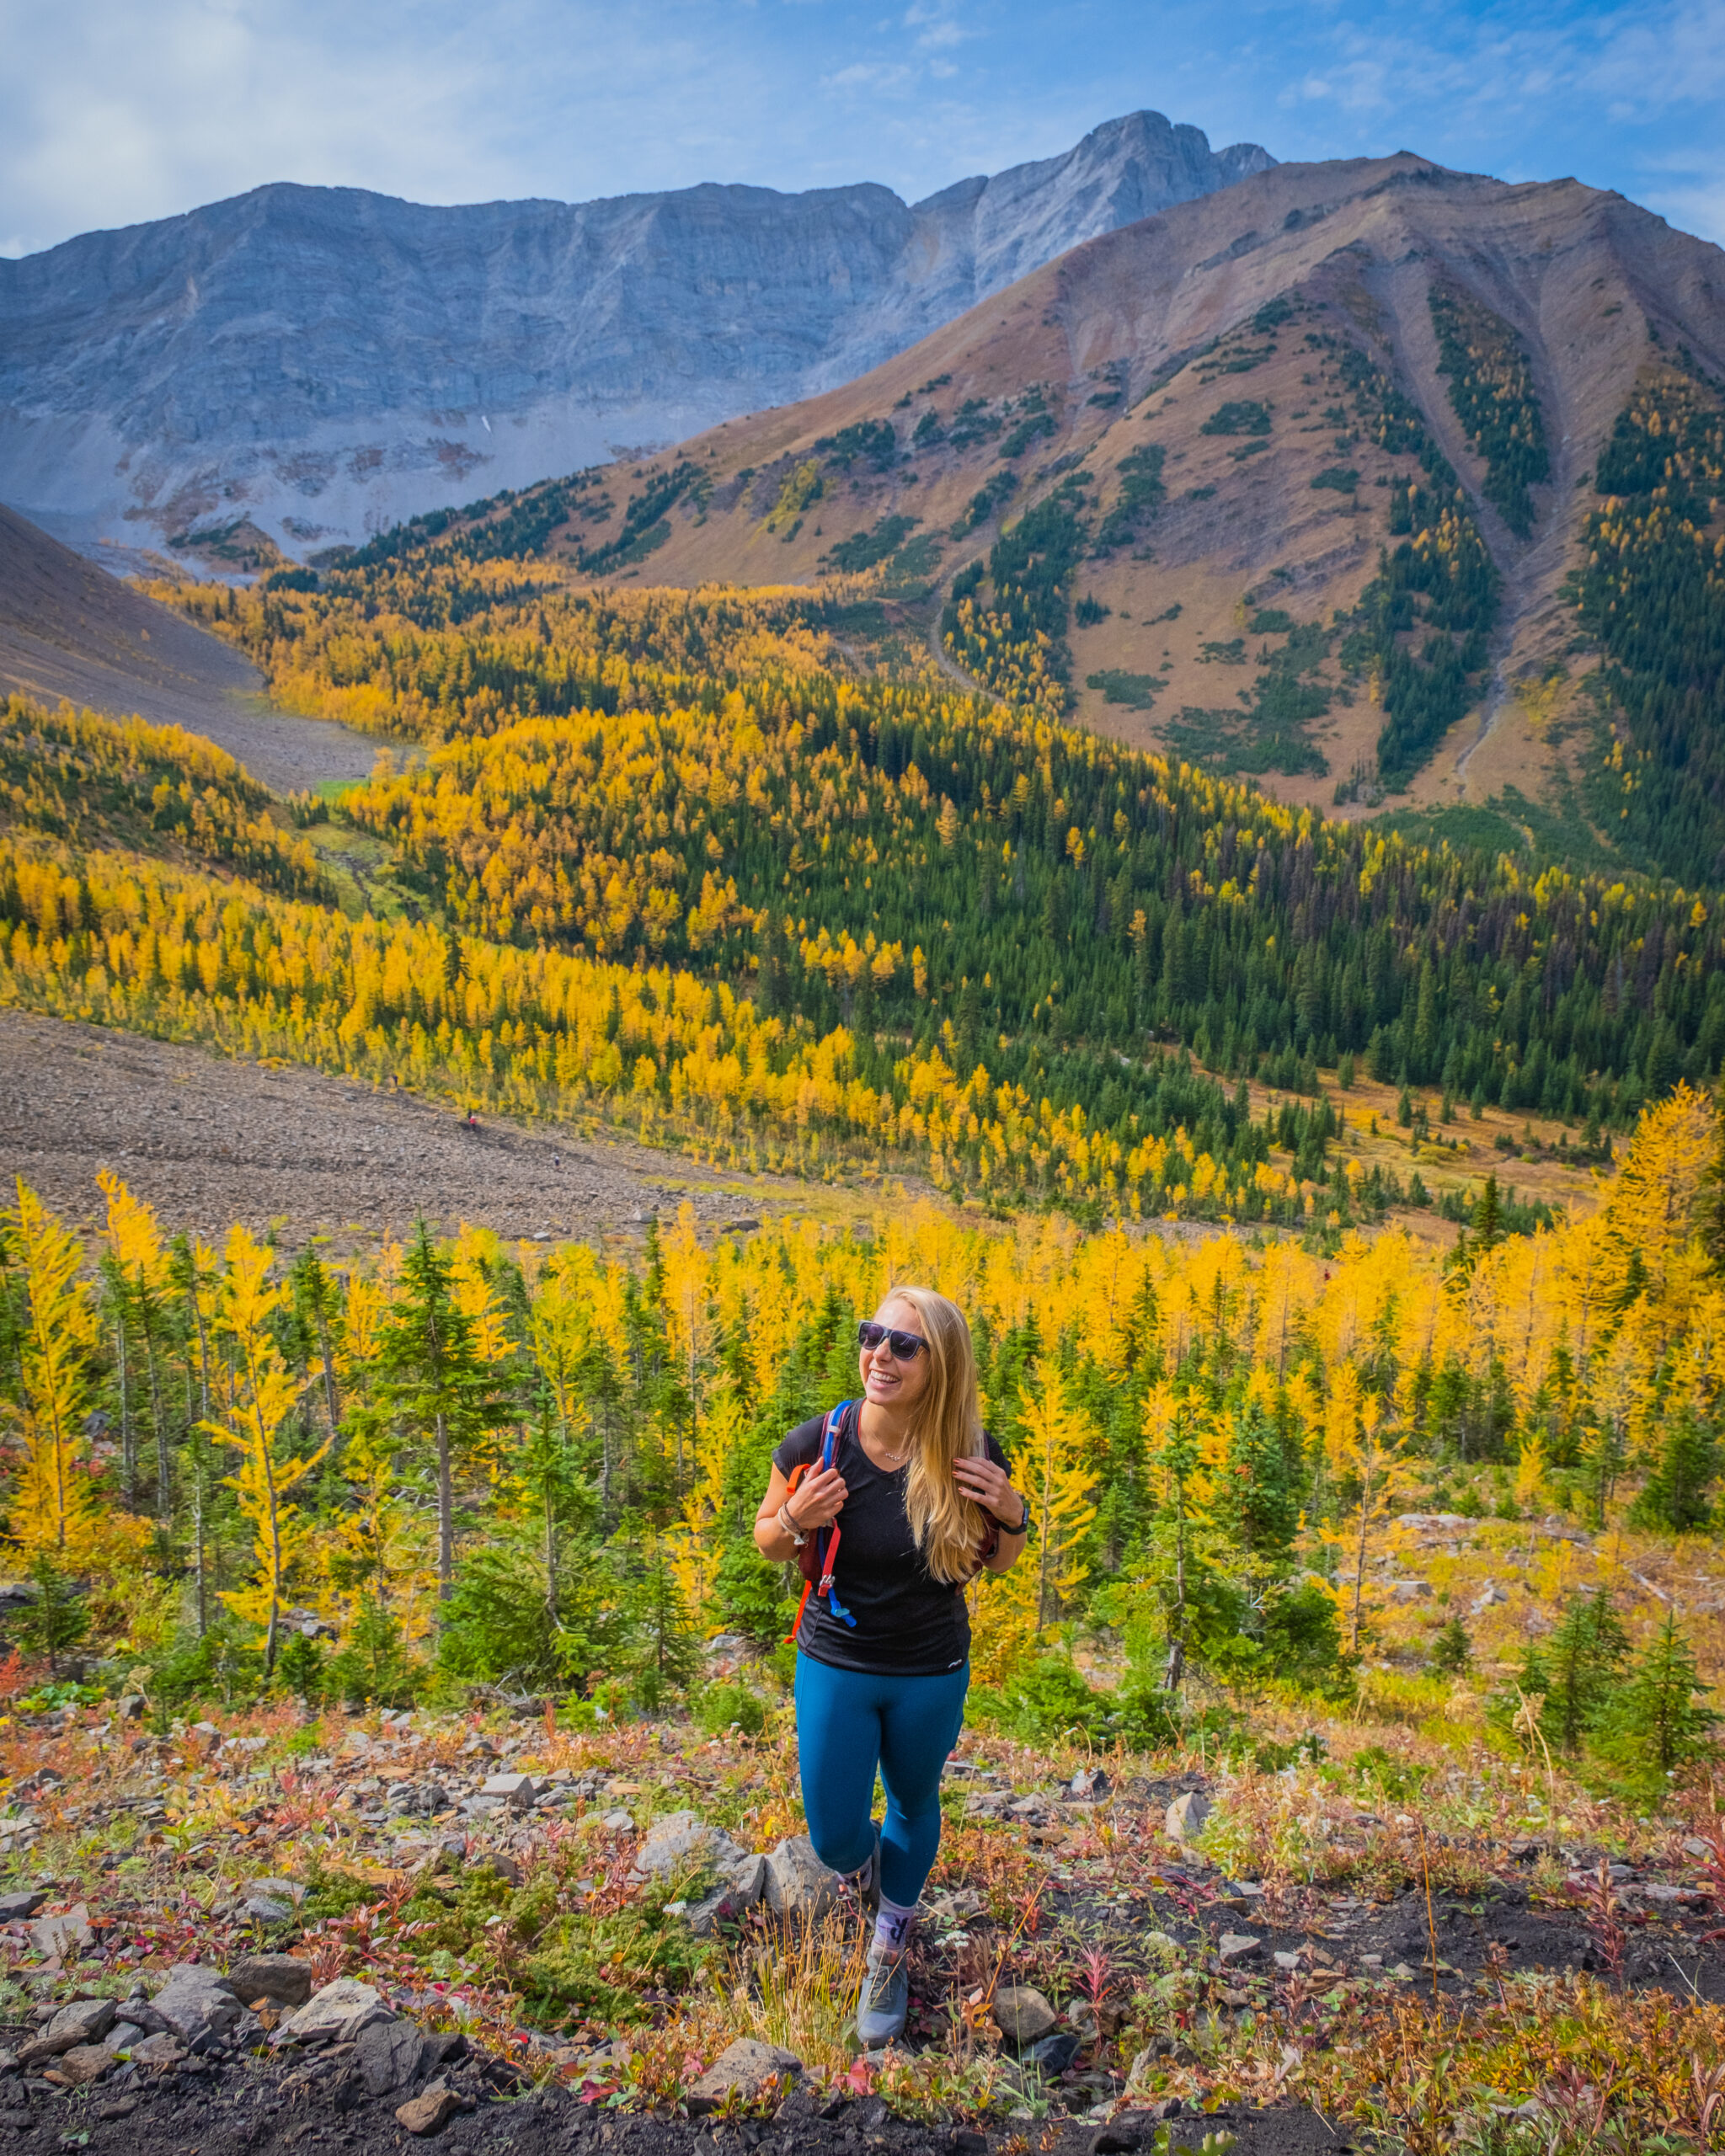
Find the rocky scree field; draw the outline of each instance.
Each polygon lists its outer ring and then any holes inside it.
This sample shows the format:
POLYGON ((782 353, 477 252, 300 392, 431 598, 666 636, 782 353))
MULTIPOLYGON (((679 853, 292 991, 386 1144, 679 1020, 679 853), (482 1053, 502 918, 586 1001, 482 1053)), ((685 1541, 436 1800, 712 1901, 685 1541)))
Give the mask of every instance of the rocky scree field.
MULTIPOLYGON (((0 1741, 6 1775, 0 2133, 39 2145, 231 2149, 389 2144, 446 2132, 456 2147, 944 2152, 1220 2148, 1585 2148, 1589 2105, 1636 2127, 1638 2147, 1711 2148, 1725 2046, 1725 1961, 1717 1945, 1725 1846, 1704 1802, 1638 1821, 1585 1797, 1565 1780, 1397 1732, 1375 1743, 1345 1721, 1151 1757, 1028 1750, 971 1735, 948 1766, 946 1836, 916 1951, 912 2017, 904 2046, 859 2059, 846 2025, 863 1938, 857 1913, 799 1835, 793 1735, 780 1708, 755 1738, 668 1722, 566 1729, 549 1702, 466 1715, 263 1713, 172 1722, 136 1693, 100 1708, 44 1706, 42 1692, 14 1697, 0 1741)), ((717 1681, 763 1679, 724 1637, 708 1650, 717 1681)))

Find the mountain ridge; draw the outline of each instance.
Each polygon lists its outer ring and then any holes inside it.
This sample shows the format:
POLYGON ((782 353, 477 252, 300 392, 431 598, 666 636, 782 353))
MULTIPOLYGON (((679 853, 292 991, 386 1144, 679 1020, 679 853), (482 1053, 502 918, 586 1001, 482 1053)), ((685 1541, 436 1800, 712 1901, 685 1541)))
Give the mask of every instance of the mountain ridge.
MULTIPOLYGON (((1687 379, 1706 408, 1725 380, 1725 255, 1617 195, 1567 181, 1507 184, 1401 153, 1389 159, 1285 165, 1081 244, 857 381, 805 403, 726 423, 660 456, 528 490, 473 521, 403 538, 479 552, 540 551, 587 584, 820 585, 885 609, 902 659, 909 638, 979 686, 1211 768, 1256 777, 1289 803, 1357 815, 1395 794, 1418 813, 1509 803, 1503 844, 1530 818, 1583 859, 1634 838, 1651 717, 1617 735, 1594 641, 1610 595, 1578 617, 1575 580, 1594 553, 1600 461, 1642 392, 1676 411, 1687 379), (1600 776, 1611 755, 1627 759, 1620 799, 1600 776)), ((1709 837, 1678 851, 1648 829, 1625 863, 1692 869, 1709 837)), ((1651 675, 1625 690, 1669 731, 1686 724, 1651 675)), ((1679 670, 1708 695, 1701 648, 1679 670)), ((1695 454, 1715 454, 1699 407, 1695 454)))
POLYGON ((1254 144, 1212 152, 1202 131, 1143 111, 1103 124, 1062 155, 956 184, 912 205, 873 182, 797 195, 720 184, 571 205, 537 200, 430 208, 361 191, 275 184, 170 219, 78 237, 0 269, 0 493, 13 506, 83 543, 102 525, 168 541, 248 519, 287 550, 361 536, 404 515, 612 454, 633 441, 664 440, 848 380, 1078 241, 1274 164, 1254 144))

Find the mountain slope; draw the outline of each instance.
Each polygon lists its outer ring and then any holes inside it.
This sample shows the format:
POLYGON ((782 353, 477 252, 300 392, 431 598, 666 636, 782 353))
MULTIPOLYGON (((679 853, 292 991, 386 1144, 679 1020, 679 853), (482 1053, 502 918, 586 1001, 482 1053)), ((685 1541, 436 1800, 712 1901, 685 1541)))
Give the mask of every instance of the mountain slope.
POLYGON ((0 269, 0 494, 20 509, 76 519, 77 536, 122 518, 170 539, 252 519, 291 546, 356 538, 401 516, 606 456, 615 442, 666 440, 735 413, 804 396, 864 371, 991 292, 1088 237, 1233 182, 1273 162, 1253 145, 1213 152, 1201 131, 1140 112, 1098 127, 1066 155, 957 184, 912 207, 876 184, 790 195, 717 184, 572 205, 541 200, 432 209, 356 190, 272 185, 173 220, 85 236, 0 269))
POLYGON ((516 497, 439 544, 509 549, 533 536, 581 580, 774 583, 851 576, 921 637, 932 628, 914 594, 948 600, 939 656, 985 686, 1265 783, 1310 805, 1376 806, 1386 786, 1424 806, 1482 802, 1511 785, 1551 800, 1583 852, 1616 834, 1619 808, 1584 798, 1599 712, 1566 584, 1602 506, 1592 475, 1640 379, 1725 376, 1725 256, 1618 197, 1570 183, 1511 186, 1402 157, 1274 169, 1079 247, 841 391, 713 430, 664 456, 516 497))
POLYGON ((339 726, 266 708, 259 670, 232 646, 141 592, 0 505, 0 692, 120 715, 134 715, 206 736, 241 759, 254 778, 280 790, 302 789, 328 778, 359 778, 373 766, 377 745, 339 726))

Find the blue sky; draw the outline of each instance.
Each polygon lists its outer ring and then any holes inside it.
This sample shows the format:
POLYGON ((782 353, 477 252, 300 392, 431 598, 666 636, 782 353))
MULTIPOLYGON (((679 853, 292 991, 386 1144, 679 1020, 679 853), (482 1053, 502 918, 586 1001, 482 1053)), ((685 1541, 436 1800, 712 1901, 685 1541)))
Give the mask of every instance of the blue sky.
POLYGON ((1651 0, 1632 6, 1348 0, 901 0, 886 8, 820 0, 0 0, 0 253, 22 254, 87 229, 168 215, 275 179, 358 185, 434 202, 535 195, 576 199, 721 179, 792 189, 875 179, 913 200, 961 177, 1063 150, 1101 120, 1145 105, 1204 128, 1216 145, 1254 139, 1285 160, 1413 151, 1510 179, 1574 176, 1629 194, 1690 231, 1725 241, 1725 0, 1651 0))

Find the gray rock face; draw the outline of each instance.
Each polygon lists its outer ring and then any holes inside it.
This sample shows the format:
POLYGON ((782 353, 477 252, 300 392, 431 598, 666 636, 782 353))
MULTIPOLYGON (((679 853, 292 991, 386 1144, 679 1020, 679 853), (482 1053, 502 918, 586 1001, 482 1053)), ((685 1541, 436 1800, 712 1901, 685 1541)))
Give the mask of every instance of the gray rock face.
POLYGON ((27 2066, 64 2053, 75 2047, 96 2043, 113 2025, 116 2015, 113 2001, 107 1999, 77 1999, 58 2011, 40 2034, 24 2046, 19 2054, 19 2063, 27 2066))
POLYGON ((432 208, 353 189, 276 184, 166 221, 91 234, 0 268, 0 499, 65 520, 68 536, 131 510, 164 537, 248 514, 292 550, 363 536, 367 527, 601 461, 626 444, 675 440, 722 419, 806 396, 855 376, 1076 243, 1264 169, 1275 161, 1251 144, 1214 152, 1202 131, 1143 111, 1104 124, 1065 155, 959 183, 913 206, 873 184, 792 194, 721 184, 571 205, 542 200, 432 208))
POLYGON ((291 2007, 302 2006, 311 1995, 312 1971, 307 1962, 281 1953, 244 1956, 235 1961, 229 1973, 228 1983, 238 1997, 248 2006, 261 1999, 291 2007))
POLYGON ((152 2011, 170 2033, 188 2045, 227 2033, 241 2019, 243 2003, 236 1996, 227 1981, 200 1964, 179 1965, 169 1970, 166 1983, 151 2002, 152 2011))
POLYGON ((638 1878, 667 1876, 690 1864, 702 1863, 724 1870, 741 1860, 745 1854, 725 1833, 701 1820, 693 1811, 678 1811, 658 1821, 643 1841, 635 1858, 633 1870, 638 1878))
POLYGON ((1188 1792, 1178 1797, 1167 1806, 1165 1817, 1165 1831, 1172 1839, 1188 1841, 1200 1831, 1211 1810, 1210 1800, 1201 1792, 1188 1792))
POLYGON ((1040 1989, 1030 1986, 1012 1985, 996 1988, 991 2005, 996 2020, 1007 2040, 1022 2047, 1034 2043, 1055 2029, 1057 2018, 1052 2005, 1040 1989))
POLYGON ((416 2025, 406 2020, 375 2023, 364 2030, 355 2044, 355 2062, 369 2095, 380 2096, 407 2085, 416 2077, 421 2063, 422 2036, 416 2025))
POLYGON ((787 2084, 801 2074, 802 2063, 795 2053, 755 2039, 737 2039, 726 2048, 687 2092, 686 2106, 691 2116, 699 2116, 717 2108, 734 2092, 750 2098, 758 2095, 770 2077, 787 2084))
POLYGON ((842 1889, 841 1878, 821 1863, 807 1836, 793 1836, 781 1842, 766 1859, 766 1900, 775 1913, 814 1922, 839 1905, 842 1889))
POLYGON ((275 2045, 355 2041, 371 2025, 395 2019, 376 1988, 355 1978, 336 1978, 314 1993, 307 2004, 278 2025, 270 2039, 275 2045))

